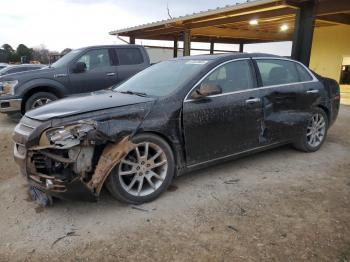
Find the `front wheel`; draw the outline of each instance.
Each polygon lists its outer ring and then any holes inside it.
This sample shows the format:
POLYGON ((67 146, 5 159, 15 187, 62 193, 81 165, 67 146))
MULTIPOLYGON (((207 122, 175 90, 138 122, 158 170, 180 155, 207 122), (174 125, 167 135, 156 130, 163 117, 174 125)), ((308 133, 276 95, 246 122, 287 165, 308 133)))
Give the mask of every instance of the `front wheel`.
POLYGON ((106 182, 107 188, 115 198, 124 202, 135 204, 139 204, 151 201, 159 196, 168 187, 172 180, 174 174, 175 164, 173 153, 169 145, 161 138, 152 134, 141 134, 134 137, 132 141, 136 146, 123 157, 118 165, 114 169, 109 176, 106 182))
POLYGON ((37 108, 42 106, 53 101, 58 99, 59 98, 55 95, 51 93, 47 92, 39 92, 30 96, 27 100, 25 104, 25 112, 29 111, 29 110, 37 108))
POLYGON ((325 112, 321 108, 316 108, 313 113, 304 130, 304 134, 300 137, 298 141, 294 143, 295 148, 305 152, 315 152, 321 147, 325 140, 327 134, 328 126, 328 118, 325 112))

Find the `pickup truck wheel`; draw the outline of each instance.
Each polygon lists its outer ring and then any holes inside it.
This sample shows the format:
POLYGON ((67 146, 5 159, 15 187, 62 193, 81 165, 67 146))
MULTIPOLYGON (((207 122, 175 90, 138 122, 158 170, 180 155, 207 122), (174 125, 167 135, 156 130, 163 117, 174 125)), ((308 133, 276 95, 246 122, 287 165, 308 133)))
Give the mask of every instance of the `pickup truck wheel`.
POLYGON ((306 152, 315 152, 321 147, 325 140, 327 134, 328 126, 328 118, 325 112, 321 108, 316 108, 313 113, 306 126, 305 125, 304 133, 299 139, 299 140, 294 143, 294 147, 299 150, 306 152))
POLYGON ((125 155, 120 162, 114 169, 109 176, 106 182, 107 188, 110 192, 112 196, 121 201, 133 204, 140 204, 151 201, 158 197, 168 187, 172 180, 174 174, 175 164, 173 153, 169 145, 161 138, 152 134, 141 134, 134 137, 132 140, 137 146, 125 155))
POLYGON ((37 108, 46 104, 53 101, 58 99, 58 97, 51 93, 47 92, 39 92, 34 94, 28 98, 25 104, 25 112, 29 111, 29 110, 37 108))

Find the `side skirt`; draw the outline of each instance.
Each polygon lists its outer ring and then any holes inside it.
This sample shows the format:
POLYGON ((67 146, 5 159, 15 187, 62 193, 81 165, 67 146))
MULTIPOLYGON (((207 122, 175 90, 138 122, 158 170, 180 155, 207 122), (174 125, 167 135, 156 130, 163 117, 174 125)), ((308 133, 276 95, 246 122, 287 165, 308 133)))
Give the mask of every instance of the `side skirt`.
POLYGON ((218 158, 199 163, 188 166, 181 171, 178 175, 178 176, 197 170, 207 167, 226 162, 239 158, 270 149, 278 147, 292 143, 292 141, 288 140, 289 141, 278 142, 267 145, 254 148, 243 151, 218 158))

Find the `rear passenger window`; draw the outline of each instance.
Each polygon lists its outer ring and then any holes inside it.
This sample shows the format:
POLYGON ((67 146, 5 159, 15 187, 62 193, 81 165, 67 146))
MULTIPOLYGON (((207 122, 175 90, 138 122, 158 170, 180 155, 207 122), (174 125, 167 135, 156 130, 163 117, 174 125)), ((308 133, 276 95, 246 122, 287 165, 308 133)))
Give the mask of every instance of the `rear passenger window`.
POLYGON ((116 50, 120 66, 121 65, 128 65, 139 64, 143 63, 143 57, 139 49, 135 48, 120 48, 116 50))
POLYGON ((297 70, 296 63, 291 61, 274 59, 257 59, 256 61, 259 69, 262 81, 263 86, 277 85, 300 82, 299 75, 297 70))
POLYGON ((251 68, 248 60, 241 60, 239 61, 234 61, 223 65, 219 67, 215 70, 208 76, 204 79, 202 83, 210 85, 216 85, 222 88, 222 93, 227 93, 232 92, 254 88, 254 84, 252 76, 251 68))
POLYGON ((297 69, 299 76, 299 78, 301 82, 307 81, 311 81, 312 79, 312 77, 303 66, 297 63, 296 64, 297 69))

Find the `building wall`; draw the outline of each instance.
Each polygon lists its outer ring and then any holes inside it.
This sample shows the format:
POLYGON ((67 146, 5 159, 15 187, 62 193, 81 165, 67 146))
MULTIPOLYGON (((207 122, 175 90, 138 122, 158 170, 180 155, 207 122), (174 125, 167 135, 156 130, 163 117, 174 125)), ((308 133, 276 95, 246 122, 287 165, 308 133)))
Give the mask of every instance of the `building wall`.
MULTIPOLYGON (((350 25, 335 25, 335 26, 316 28, 314 32, 310 63, 310 68, 321 75, 335 79, 339 84, 342 63, 350 58, 350 25)), ((350 85, 340 85, 341 97, 341 103, 343 104, 350 105, 350 85)))
POLYGON ((341 67, 343 59, 343 56, 350 56, 350 25, 337 25, 328 27, 316 28, 314 32, 312 49, 311 53, 310 68, 321 75, 335 79, 339 82, 341 67))

